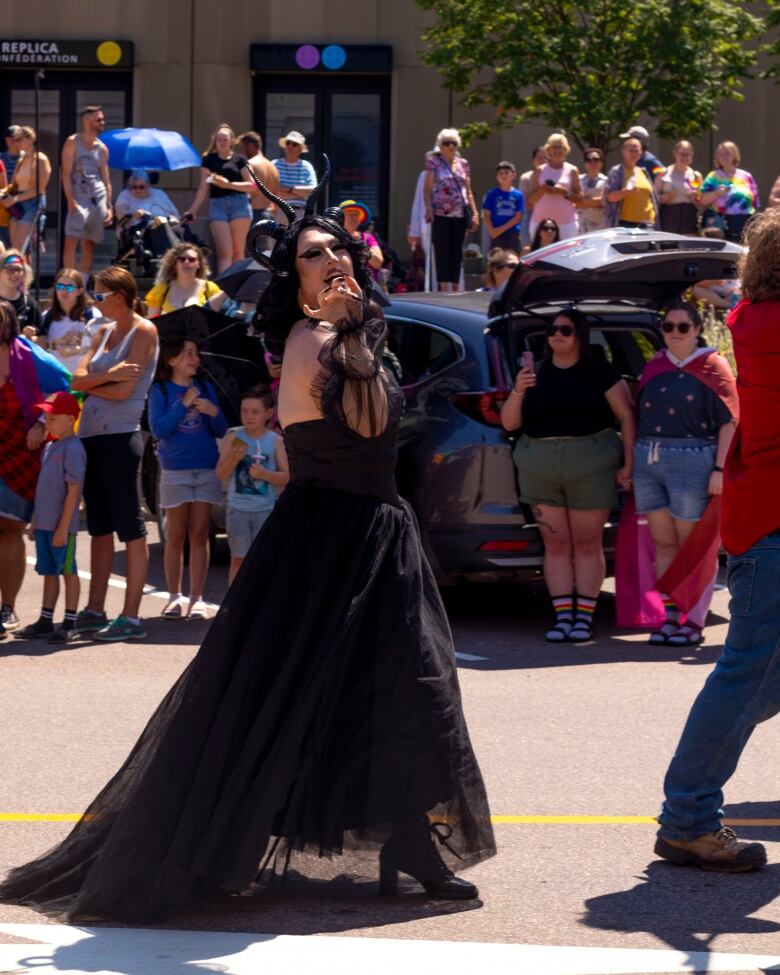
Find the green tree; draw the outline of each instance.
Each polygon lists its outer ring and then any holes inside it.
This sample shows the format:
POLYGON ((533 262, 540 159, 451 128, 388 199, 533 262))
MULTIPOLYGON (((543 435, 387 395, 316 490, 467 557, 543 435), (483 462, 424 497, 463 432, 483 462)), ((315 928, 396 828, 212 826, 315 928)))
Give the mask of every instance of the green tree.
POLYGON ((423 32, 423 60, 436 68, 449 88, 460 95, 464 107, 491 107, 491 119, 463 126, 466 140, 531 120, 544 121, 552 128, 565 130, 581 148, 591 145, 608 152, 621 132, 643 115, 654 117, 660 137, 696 136, 712 127, 717 104, 723 97, 742 101, 741 84, 755 63, 755 52, 748 45, 764 28, 764 20, 748 12, 745 0, 641 0, 636 4, 618 0, 593 0, 579 3, 568 0, 417 0, 421 7, 435 13, 435 23, 423 32))

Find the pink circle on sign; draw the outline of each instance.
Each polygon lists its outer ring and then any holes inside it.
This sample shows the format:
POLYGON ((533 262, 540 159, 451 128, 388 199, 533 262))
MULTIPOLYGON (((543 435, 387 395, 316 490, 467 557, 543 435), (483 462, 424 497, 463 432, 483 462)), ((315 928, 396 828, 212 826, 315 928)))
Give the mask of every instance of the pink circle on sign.
POLYGON ((317 66, 320 59, 320 55, 318 49, 312 45, 304 45, 297 49, 295 56, 296 62, 301 69, 309 70, 317 66))

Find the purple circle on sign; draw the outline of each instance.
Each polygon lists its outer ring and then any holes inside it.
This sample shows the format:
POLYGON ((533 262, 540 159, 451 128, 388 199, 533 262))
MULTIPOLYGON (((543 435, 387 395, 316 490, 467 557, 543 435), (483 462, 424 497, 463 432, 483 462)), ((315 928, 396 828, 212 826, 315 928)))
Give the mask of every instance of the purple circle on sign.
POLYGON ((308 70, 316 67, 320 59, 320 55, 318 49, 312 45, 304 45, 297 49, 295 56, 296 62, 301 69, 308 70))

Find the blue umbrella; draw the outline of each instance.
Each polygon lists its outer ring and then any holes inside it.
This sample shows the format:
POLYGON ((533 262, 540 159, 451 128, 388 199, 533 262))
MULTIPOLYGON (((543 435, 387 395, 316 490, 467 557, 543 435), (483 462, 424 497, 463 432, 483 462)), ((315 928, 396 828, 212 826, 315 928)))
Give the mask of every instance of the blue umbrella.
POLYGON ((139 169, 158 171, 163 170, 174 170, 201 165, 201 156, 189 141, 179 133, 151 128, 131 128, 103 132, 100 137, 109 149, 109 163, 111 167, 128 170, 139 169))

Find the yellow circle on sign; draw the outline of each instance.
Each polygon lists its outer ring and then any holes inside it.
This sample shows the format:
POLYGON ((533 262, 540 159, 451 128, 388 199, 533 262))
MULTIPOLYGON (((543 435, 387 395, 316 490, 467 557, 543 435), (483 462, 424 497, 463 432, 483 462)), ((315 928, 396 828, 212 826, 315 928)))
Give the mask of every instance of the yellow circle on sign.
POLYGON ((100 63, 106 66, 114 66, 121 60, 122 52, 120 45, 112 41, 101 42, 97 49, 97 57, 100 63))

